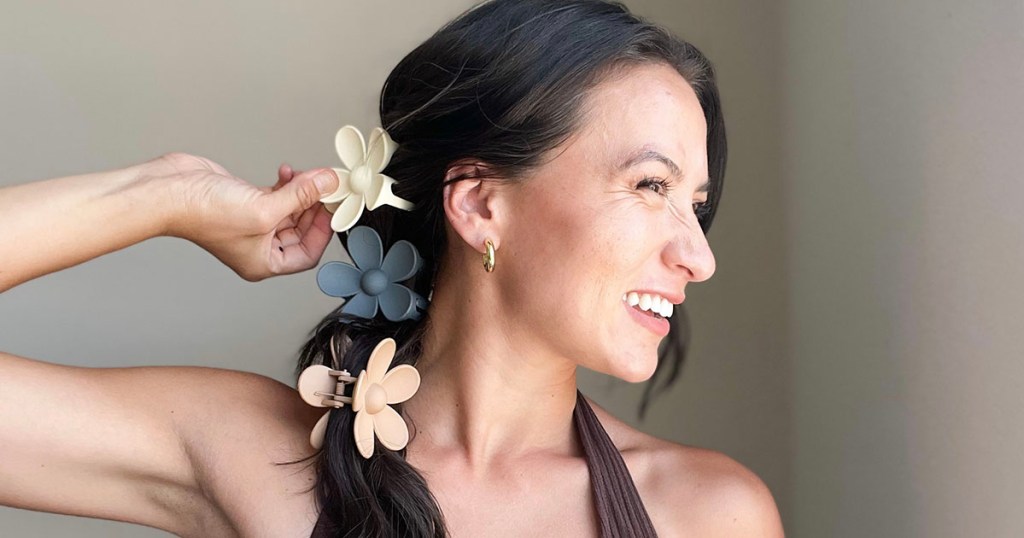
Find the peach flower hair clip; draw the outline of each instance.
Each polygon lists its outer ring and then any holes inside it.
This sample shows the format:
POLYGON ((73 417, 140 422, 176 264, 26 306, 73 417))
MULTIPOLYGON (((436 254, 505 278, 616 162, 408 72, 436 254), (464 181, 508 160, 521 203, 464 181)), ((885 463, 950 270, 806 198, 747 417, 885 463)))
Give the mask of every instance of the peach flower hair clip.
MULTIPOLYGON (((409 437, 408 428, 402 416, 389 405, 404 402, 414 395, 420 384, 419 372, 412 365, 399 365, 389 371, 396 349, 396 342, 389 337, 378 343, 370 355, 366 369, 353 378, 347 370, 336 370, 324 365, 313 365, 304 370, 298 380, 298 391, 305 402, 316 407, 342 408, 349 403, 355 413, 354 434, 357 447, 361 455, 367 459, 373 456, 376 437, 384 447, 390 450, 401 450, 407 445, 409 437), (349 384, 354 384, 352 397, 344 396, 344 387, 349 384)), ((322 447, 331 409, 326 412, 316 424, 310 436, 312 446, 318 449, 322 447)), ((331 344, 333 364, 338 365, 333 338, 331 344)))

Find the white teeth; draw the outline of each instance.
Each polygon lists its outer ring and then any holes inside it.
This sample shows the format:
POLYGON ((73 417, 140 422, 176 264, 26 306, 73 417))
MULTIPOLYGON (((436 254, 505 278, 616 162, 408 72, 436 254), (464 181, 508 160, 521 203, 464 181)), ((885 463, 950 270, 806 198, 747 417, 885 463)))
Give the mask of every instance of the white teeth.
POLYGON ((665 318, 670 318, 674 310, 674 305, 668 300, 658 295, 652 294, 641 294, 637 292, 630 292, 623 295, 623 299, 629 306, 638 308, 643 311, 647 311, 655 313, 665 318))

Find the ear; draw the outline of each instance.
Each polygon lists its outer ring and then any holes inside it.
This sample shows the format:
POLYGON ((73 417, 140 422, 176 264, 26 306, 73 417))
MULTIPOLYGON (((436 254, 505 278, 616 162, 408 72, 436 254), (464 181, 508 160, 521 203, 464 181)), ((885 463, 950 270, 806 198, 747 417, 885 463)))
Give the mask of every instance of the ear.
POLYGON ((508 217, 506 198, 508 194, 505 181, 490 174, 488 167, 481 162, 462 162, 451 165, 445 177, 446 184, 443 190, 443 205, 449 224, 465 243, 478 252, 484 253, 486 239, 490 239, 494 245, 495 249, 499 248, 500 241, 505 222, 508 217))

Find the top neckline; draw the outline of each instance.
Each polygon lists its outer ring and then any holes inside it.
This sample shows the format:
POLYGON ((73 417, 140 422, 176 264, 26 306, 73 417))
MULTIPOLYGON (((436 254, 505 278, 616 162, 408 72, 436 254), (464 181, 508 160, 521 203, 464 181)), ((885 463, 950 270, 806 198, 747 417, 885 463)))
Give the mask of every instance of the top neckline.
MULTIPOLYGON (((588 402, 581 392, 577 389, 577 399, 573 414, 573 422, 579 436, 587 462, 595 505, 600 525, 600 537, 605 538, 655 538, 657 534, 621 454, 610 438, 588 402)), ((330 522, 322 512, 315 526, 311 538, 330 538, 330 522)))

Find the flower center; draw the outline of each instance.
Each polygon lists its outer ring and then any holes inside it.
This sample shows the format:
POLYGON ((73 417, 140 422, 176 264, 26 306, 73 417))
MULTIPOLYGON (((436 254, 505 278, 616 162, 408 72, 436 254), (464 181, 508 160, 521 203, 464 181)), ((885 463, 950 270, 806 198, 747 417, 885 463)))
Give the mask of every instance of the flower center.
POLYGON ((358 195, 363 195, 369 190, 374 173, 369 166, 361 165, 351 172, 350 177, 350 188, 352 192, 358 195))
POLYGON ((376 296, 382 293, 386 288, 388 284, 388 276, 380 269, 371 269, 364 272, 361 277, 360 286, 365 294, 372 296, 376 296))
POLYGON ((380 413, 387 404, 387 395, 385 389, 380 385, 374 382, 368 389, 365 398, 365 408, 368 413, 373 414, 380 413))

